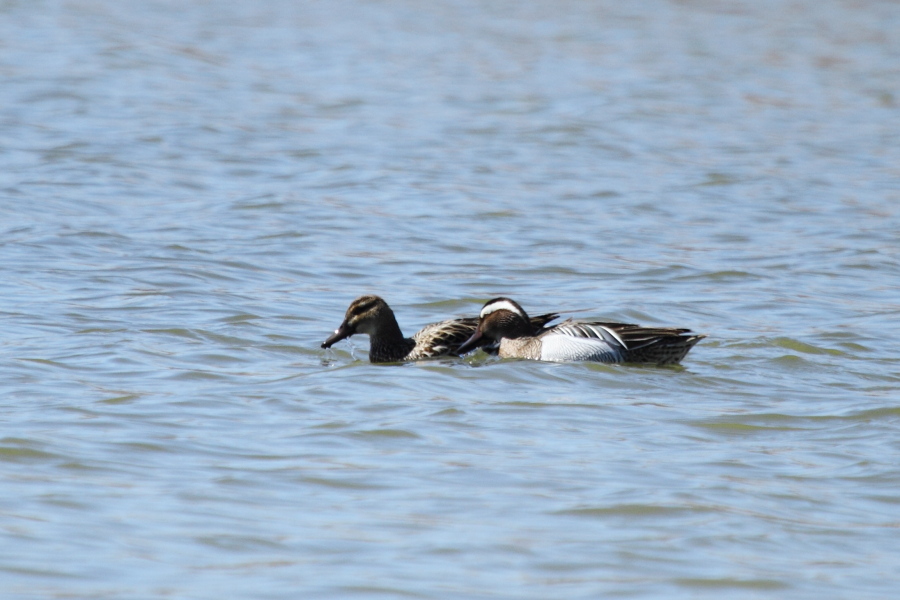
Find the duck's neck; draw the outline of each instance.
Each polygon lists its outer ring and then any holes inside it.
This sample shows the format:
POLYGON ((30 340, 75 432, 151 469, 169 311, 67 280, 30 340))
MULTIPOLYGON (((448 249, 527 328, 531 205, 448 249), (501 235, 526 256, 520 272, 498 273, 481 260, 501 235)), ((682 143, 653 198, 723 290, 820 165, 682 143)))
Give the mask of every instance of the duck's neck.
POLYGON ((415 341, 404 337, 394 316, 391 312, 381 321, 376 329, 370 333, 370 350, 369 357, 371 362, 392 362, 401 360, 412 351, 415 341))

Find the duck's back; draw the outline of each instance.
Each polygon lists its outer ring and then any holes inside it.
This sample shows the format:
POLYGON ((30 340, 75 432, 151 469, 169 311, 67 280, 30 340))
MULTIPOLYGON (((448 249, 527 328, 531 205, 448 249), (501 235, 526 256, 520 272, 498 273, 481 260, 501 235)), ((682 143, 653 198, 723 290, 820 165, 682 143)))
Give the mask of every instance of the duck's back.
POLYGON ((427 325, 415 334, 412 339, 416 344, 405 360, 417 360, 455 354, 460 345, 464 342, 475 332, 478 322, 477 318, 462 318, 438 322, 427 325))
POLYGON ((500 346, 500 356, 507 358, 521 358, 554 362, 589 361, 608 363, 647 363, 660 365, 675 364, 681 361, 690 350, 705 335, 693 335, 686 329, 642 327, 632 324, 597 322, 579 322, 571 319, 546 330, 536 337, 525 337, 514 339, 503 339, 500 346))

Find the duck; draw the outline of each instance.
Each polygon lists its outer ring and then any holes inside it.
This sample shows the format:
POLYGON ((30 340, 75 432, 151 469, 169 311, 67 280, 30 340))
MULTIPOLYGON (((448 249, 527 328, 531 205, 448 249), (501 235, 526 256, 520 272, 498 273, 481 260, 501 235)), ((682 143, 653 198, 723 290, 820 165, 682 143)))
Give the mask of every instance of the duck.
POLYGON ((678 364, 696 343, 707 336, 702 334, 693 334, 689 329, 646 327, 634 324, 568 320, 534 333, 527 312, 516 302, 504 296, 486 302, 481 310, 475 333, 456 349, 460 355, 470 351, 485 343, 499 343, 498 355, 502 358, 518 358, 553 362, 592 361, 606 363, 646 363, 658 365, 678 364))
MULTIPOLYGON (((480 320, 476 317, 458 318, 428 324, 410 338, 404 337, 392 310, 384 299, 376 295, 363 295, 352 301, 339 328, 320 345, 326 350, 337 342, 358 333, 369 335, 370 341, 369 361, 373 363, 408 362, 444 356, 457 356, 459 347, 468 340, 470 350, 490 344, 490 339, 472 340, 480 320)), ((528 335, 539 335, 548 323, 560 315, 549 313, 525 320, 524 329, 528 335)))

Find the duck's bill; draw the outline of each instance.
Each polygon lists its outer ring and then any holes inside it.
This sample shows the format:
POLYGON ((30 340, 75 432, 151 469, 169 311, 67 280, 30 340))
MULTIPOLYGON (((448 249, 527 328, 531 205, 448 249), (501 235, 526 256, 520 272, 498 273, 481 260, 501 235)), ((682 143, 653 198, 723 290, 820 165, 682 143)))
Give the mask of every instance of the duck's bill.
POLYGON ((476 329, 475 333, 467 340, 457 349, 457 353, 461 355, 466 353, 476 348, 481 344, 483 335, 480 329, 476 329))
POLYGON ((321 344, 321 347, 326 349, 331 347, 335 343, 351 336, 353 333, 352 329, 348 325, 345 320, 336 331, 321 344))

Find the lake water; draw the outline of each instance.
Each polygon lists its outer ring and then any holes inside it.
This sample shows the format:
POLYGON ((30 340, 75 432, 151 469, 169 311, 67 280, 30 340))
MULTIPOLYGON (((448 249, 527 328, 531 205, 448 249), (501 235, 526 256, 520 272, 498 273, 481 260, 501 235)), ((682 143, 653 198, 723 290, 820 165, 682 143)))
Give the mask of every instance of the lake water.
POLYGON ((900 576, 900 3, 884 1, 406 2, 12 0, 0 3, 0 592, 5 598, 501 599, 688 598, 896 598, 900 576), (682 327, 709 334, 677 368, 502 361, 482 355, 399 366, 370 365, 365 335, 320 350, 354 297, 377 292, 390 303, 407 335, 429 322, 476 313, 486 299, 508 294, 531 311, 682 327))

